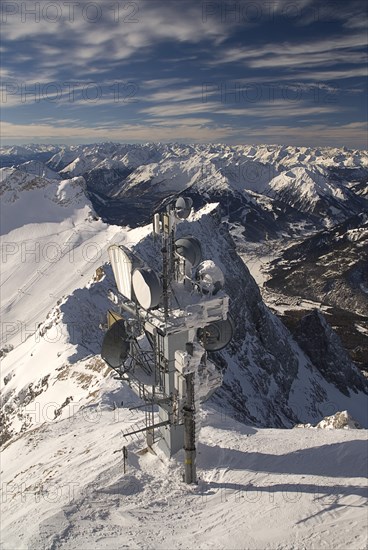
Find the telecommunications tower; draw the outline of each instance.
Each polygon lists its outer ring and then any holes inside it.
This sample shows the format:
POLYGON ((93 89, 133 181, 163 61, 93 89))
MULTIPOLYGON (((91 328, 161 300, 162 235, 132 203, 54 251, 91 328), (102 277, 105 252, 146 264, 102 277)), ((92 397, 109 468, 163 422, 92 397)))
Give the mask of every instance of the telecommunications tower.
POLYGON ((160 269, 156 270, 148 265, 136 254, 126 247, 116 244, 111 245, 108 250, 118 292, 118 311, 107 311, 108 328, 103 341, 101 355, 107 364, 116 371, 120 380, 127 383, 144 402, 140 407, 145 410, 145 423, 144 428, 123 434, 127 436, 145 431, 149 448, 155 441, 168 458, 183 448, 185 453, 185 465, 184 478, 187 483, 196 483, 196 445, 199 428, 199 412, 200 402, 208 398, 222 383, 222 376, 207 356, 207 351, 217 351, 225 347, 232 339, 233 327, 229 314, 229 298, 223 289, 224 275, 211 259, 203 261, 201 244, 198 239, 190 235, 176 239, 176 229, 178 224, 189 217, 192 207, 192 199, 180 196, 175 202, 168 205, 165 211, 153 215, 153 237, 160 242, 160 269))

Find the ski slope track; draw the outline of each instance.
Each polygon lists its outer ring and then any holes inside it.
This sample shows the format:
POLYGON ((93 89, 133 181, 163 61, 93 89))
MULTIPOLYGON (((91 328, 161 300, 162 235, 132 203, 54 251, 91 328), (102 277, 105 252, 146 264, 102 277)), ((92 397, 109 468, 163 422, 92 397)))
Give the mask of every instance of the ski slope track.
MULTIPOLYGON (((174 144, 119 145, 110 143, 86 146, 27 146, 1 149, 1 307, 2 323, 1 364, 1 550, 78 550, 132 548, 229 549, 365 549, 368 541, 367 488, 368 387, 366 382, 322 317, 318 353, 299 343, 264 302, 259 288, 243 259, 260 244, 255 239, 245 251, 241 219, 245 211, 262 220, 268 211, 267 226, 285 216, 275 232, 300 215, 299 235, 328 208, 330 224, 354 213, 363 195, 360 179, 358 201, 350 201, 354 186, 368 167, 366 152, 261 146, 184 145, 174 144), (168 200, 170 195, 188 192, 197 199, 197 209, 178 228, 178 237, 189 234, 200 239, 205 258, 211 258, 223 270, 235 325, 235 336, 228 348, 211 356, 224 378, 223 385, 202 408, 197 456, 198 484, 189 486, 182 483, 183 453, 168 461, 155 445, 148 451, 142 434, 126 439, 121 433, 145 426, 139 399, 116 379, 100 356, 107 309, 114 307, 115 284, 107 253, 108 244, 120 243, 136 251, 145 261, 160 271, 160 244, 152 238, 151 225, 128 223, 129 216, 124 212, 126 223, 108 224, 96 212, 91 193, 107 204, 137 200, 147 216, 153 203, 168 200), (308 175, 314 201, 280 205, 287 197, 274 196, 290 184, 291 170, 299 186, 308 175), (258 169, 258 177, 244 187, 233 169, 242 164, 258 169), (242 196, 242 210, 231 221, 221 198, 232 207, 242 196), (121 448, 129 449, 125 473, 121 448), (339 373, 334 374, 333 363, 339 357, 339 373), (337 170, 345 173, 334 187, 337 170), (96 180, 104 174, 106 189, 96 180), (272 171, 265 177, 262 166, 272 171), (327 183, 320 183, 328 170, 327 183)), ((357 231, 349 224, 349 237, 355 243, 357 231)), ((261 262, 258 255, 257 274, 262 281, 261 262)))

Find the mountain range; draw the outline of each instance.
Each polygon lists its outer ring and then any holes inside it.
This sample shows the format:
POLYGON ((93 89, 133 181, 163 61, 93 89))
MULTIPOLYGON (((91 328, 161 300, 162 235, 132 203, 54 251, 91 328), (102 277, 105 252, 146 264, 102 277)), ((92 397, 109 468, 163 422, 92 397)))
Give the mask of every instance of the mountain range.
MULTIPOLYGON (((101 266, 104 273, 110 273, 105 263, 107 243, 119 234, 144 257, 150 226, 140 224, 150 220, 153 210, 162 206, 174 196, 184 193, 192 197, 200 219, 191 222, 187 231, 198 237, 224 271, 235 318, 239 319, 235 341, 228 350, 218 355, 217 362, 224 371, 224 383, 214 399, 246 421, 265 426, 289 426, 297 422, 317 421, 330 411, 324 410, 324 403, 342 399, 342 409, 348 408, 344 398, 351 392, 366 392, 366 383, 346 354, 331 390, 323 376, 323 366, 297 344, 283 324, 267 307, 245 261, 248 253, 261 254, 266 243, 275 243, 276 259, 269 263, 264 286, 272 308, 274 295, 280 292, 317 305, 324 304, 354 314, 355 332, 359 333, 364 347, 367 298, 366 215, 356 211, 366 207, 366 199, 354 192, 354 177, 337 181, 336 175, 329 175, 329 168, 368 169, 366 153, 330 150, 321 151, 283 147, 252 147, 157 145, 132 146, 104 144, 92 146, 49 148, 49 158, 41 164, 36 155, 46 155, 45 147, 2 150, 2 158, 20 156, 21 163, 1 169, 3 251, 5 255, 2 310, 8 322, 5 346, 16 345, 6 360, 13 358, 28 341, 22 334, 32 335, 30 324, 44 323, 46 315, 55 315, 62 323, 63 315, 52 313, 56 300, 68 304, 77 288, 101 266), (138 241, 132 234, 146 235, 138 241), (295 200, 296 192, 301 192, 301 200, 295 200), (116 215, 108 218, 112 208, 116 215)), ((108 306, 106 299, 102 310, 93 314, 74 313, 73 326, 81 324, 83 314, 96 343, 89 347, 98 355, 102 334, 98 327, 108 306)), ((105 274, 96 286, 103 296, 114 283, 105 274)), ((337 338, 327 354, 340 355, 341 341, 337 338)), ((31 384, 39 387, 40 379, 35 369, 31 384)), ((7 388, 6 396, 13 385, 20 390, 15 379, 7 388)), ((329 338, 324 324, 320 330, 329 338)), ((64 333, 71 332, 67 322, 64 333)), ((74 334, 72 341, 81 346, 74 334)))
MULTIPOLYGON (((315 149, 295 147, 157 144, 127 145, 109 143, 83 146, 44 146, 6 147, 1 149, 2 329, 2 440, 8 473, 7 482, 31 483, 36 493, 34 463, 42 464, 38 483, 65 483, 68 467, 60 465, 65 457, 76 475, 77 496, 70 500, 61 498, 46 512, 43 494, 37 525, 28 538, 22 535, 21 525, 36 507, 30 498, 23 510, 18 512, 11 498, 5 501, 7 542, 19 547, 47 545, 53 548, 74 548, 79 540, 98 548, 123 544, 123 520, 112 511, 123 506, 124 498, 129 512, 127 544, 133 544, 134 506, 140 507, 137 520, 150 521, 141 510, 150 508, 149 482, 157 486, 157 509, 165 495, 159 488, 166 476, 173 483, 166 489, 178 515, 184 512, 175 499, 183 489, 171 479, 178 474, 177 465, 162 465, 162 456, 138 456, 142 442, 129 444, 132 477, 121 477, 121 463, 112 456, 126 442, 117 440, 117 428, 141 425, 144 413, 128 411, 140 401, 116 379, 100 356, 108 309, 114 306, 117 291, 106 251, 111 242, 126 245, 154 267, 157 261, 153 245, 151 215, 181 193, 193 198, 194 212, 178 226, 178 236, 191 235, 200 240, 206 258, 213 259, 223 272, 232 315, 236 322, 234 338, 225 350, 210 355, 223 377, 223 384, 203 408, 199 463, 203 481, 198 485, 204 493, 241 483, 238 475, 222 478, 221 469, 274 473, 271 484, 276 492, 290 494, 281 476, 296 468, 294 483, 301 483, 301 476, 314 474, 316 483, 327 474, 321 466, 310 472, 311 464, 334 459, 327 436, 314 435, 312 426, 341 411, 347 411, 351 428, 368 426, 368 383, 364 374, 367 321, 367 198, 368 152, 343 149, 315 149), (247 437, 256 435, 254 450, 251 454, 247 437), (345 314, 345 330, 335 331, 345 314), (286 444, 284 460, 277 446, 286 444), (298 454, 301 436, 304 455, 298 454), (104 502, 96 505, 101 490, 104 502), (100 444, 105 437, 106 445, 102 452, 100 444), (96 428, 102 441, 96 441, 96 428)), ((334 442, 342 451, 337 466, 329 470, 328 484, 334 484, 334 474, 344 479, 353 474, 341 468, 354 455, 364 462, 363 435, 334 435, 334 442)), ((301 526, 293 543, 310 544, 316 524, 311 529, 301 526)), ((256 547, 262 539, 255 526, 250 547, 256 547)), ((360 507, 363 496, 360 484, 353 502, 360 507)), ((300 521, 310 503, 303 497, 300 521)), ((143 530, 138 539, 142 547, 148 542, 143 530)), ((361 546, 364 537, 359 530, 357 537, 361 546)), ((214 517, 225 513, 221 505, 214 517)), ((241 511, 248 514, 253 510, 248 506, 241 511)), ((243 492, 253 484, 250 477, 243 492)), ((364 477, 363 466, 356 475, 364 477)))

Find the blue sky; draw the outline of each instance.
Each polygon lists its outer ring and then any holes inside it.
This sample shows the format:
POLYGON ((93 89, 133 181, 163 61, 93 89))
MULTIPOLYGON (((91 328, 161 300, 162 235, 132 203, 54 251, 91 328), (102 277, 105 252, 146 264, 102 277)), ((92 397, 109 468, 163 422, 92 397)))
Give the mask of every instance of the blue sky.
POLYGON ((276 143, 318 146, 328 145, 367 149, 367 9, 365 1, 334 2, 309 0, 289 1, 272 0, 250 1, 135 0, 131 1, 44 0, 2 1, 1 69, 2 73, 1 107, 2 115, 1 137, 3 143, 88 143, 104 141, 139 142, 156 141, 250 143, 276 143))

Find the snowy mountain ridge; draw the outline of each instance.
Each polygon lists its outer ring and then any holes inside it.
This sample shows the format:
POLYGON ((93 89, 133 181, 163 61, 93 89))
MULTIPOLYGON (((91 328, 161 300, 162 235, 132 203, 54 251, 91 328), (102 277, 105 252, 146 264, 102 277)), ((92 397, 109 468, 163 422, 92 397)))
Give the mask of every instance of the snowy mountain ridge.
MULTIPOLYGON (((188 487, 181 482, 183 457, 181 453, 168 462, 154 445, 152 453, 146 450, 143 434, 133 441, 122 437, 122 431, 144 427, 144 416, 139 399, 113 375, 99 356, 107 309, 114 307, 115 284, 106 251, 110 243, 123 243, 155 266, 159 255, 149 225, 131 227, 108 224, 99 219, 85 193, 89 174, 54 181, 9 166, 3 169, 2 274, 3 355, 1 368, 2 426, 2 545, 4 550, 38 548, 73 550, 77 548, 115 549, 123 547, 283 549, 333 547, 365 549, 366 543, 366 430, 290 428, 301 423, 328 427, 343 410, 364 428, 368 427, 368 385, 323 322, 317 358, 308 348, 304 349, 263 302, 258 286, 237 251, 219 200, 199 207, 180 227, 180 235, 190 234, 200 239, 206 257, 213 258, 223 271, 236 325, 235 338, 227 349, 211 357, 224 376, 223 386, 202 409, 198 449, 198 485, 188 487), (338 373, 323 366, 336 356, 341 362, 338 373), (128 456, 125 474, 121 448, 127 446, 128 456)), ((263 209, 255 204, 256 194, 248 193, 261 217, 273 203, 270 197, 262 196, 263 209)), ((165 198, 168 183, 156 181, 165 198)), ((186 147, 187 167, 195 149, 186 147)), ((162 146, 146 145, 149 156, 162 146)), ((165 152, 170 158, 180 146, 173 146, 165 152)), ((209 155, 216 154, 215 148, 204 146, 209 155)), ((104 144, 101 148, 114 150, 114 144, 104 144)))
POLYGON ((368 166, 368 152, 364 150, 351 149, 344 147, 340 148, 334 147, 322 147, 318 148, 281 145, 236 145, 232 146, 220 143, 199 144, 161 143, 131 144, 123 144, 110 142, 82 145, 61 145, 31 144, 22 146, 6 145, 0 147, 0 156, 4 158, 17 155, 31 157, 37 154, 46 153, 52 156, 57 154, 61 156, 68 151, 75 158, 84 152, 91 152, 101 154, 105 156, 124 156, 128 153, 137 159, 136 165, 143 164, 142 160, 154 151, 162 151, 162 154, 174 153, 180 156, 189 155, 195 150, 202 150, 214 155, 220 152, 224 154, 231 154, 232 151, 243 154, 244 153, 249 157, 267 162, 285 162, 289 165, 288 158, 292 158, 292 163, 299 162, 313 163, 317 161, 326 166, 368 166))
MULTIPOLYGON (((121 241, 134 249, 153 267, 159 255, 152 240, 151 225, 131 230, 105 225, 92 215, 87 200, 79 205, 79 192, 71 203, 63 197, 64 188, 73 190, 80 178, 50 183, 49 188, 42 188, 44 205, 39 214, 40 224, 30 223, 4 234, 4 243, 19 243, 10 251, 6 262, 3 310, 8 322, 4 344, 15 346, 3 359, 3 375, 7 382, 3 391, 5 439, 32 427, 32 418, 28 410, 35 403, 56 403, 55 418, 67 412, 70 402, 82 406, 96 395, 102 380, 99 373, 107 371, 98 359, 103 333, 101 329, 109 303, 109 292, 114 285, 110 267, 106 264, 108 243, 121 241), (50 203, 50 190, 58 187, 57 196, 63 198, 53 205, 53 222, 43 220, 43 215, 50 203), (50 249, 48 234, 52 235, 52 249, 55 256, 49 258, 42 250, 50 249), (35 239, 26 252, 24 248, 25 236, 29 239, 30 231, 35 239), (42 248, 39 254, 34 253, 34 242, 42 248)), ((316 421, 326 416, 332 406, 337 410, 348 409, 363 426, 368 425, 363 403, 367 401, 368 387, 349 359, 345 357, 346 378, 342 376, 335 385, 333 375, 327 380, 295 343, 283 325, 264 305, 258 287, 237 253, 229 232, 221 223, 221 210, 218 204, 208 204, 179 226, 178 236, 189 233, 201 240, 204 256, 213 258, 225 274, 226 288, 232 302, 232 315, 238 320, 234 344, 215 358, 223 371, 224 383, 213 399, 229 414, 260 426, 291 426, 298 422, 316 421)), ((21 191, 19 199, 7 207, 13 219, 24 219, 22 198, 34 195, 41 206, 39 187, 21 191)), ((339 355, 339 342, 333 342, 334 351, 339 355)))

